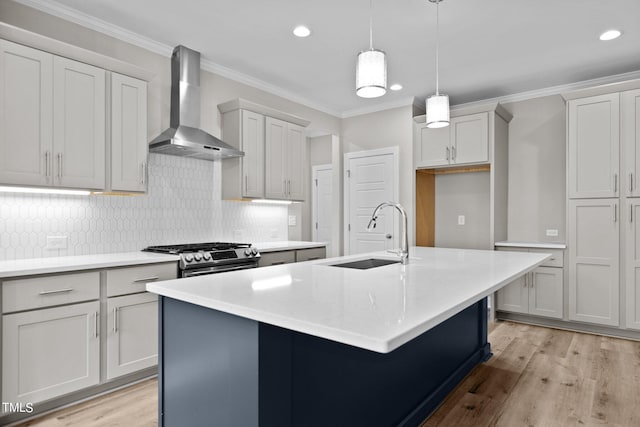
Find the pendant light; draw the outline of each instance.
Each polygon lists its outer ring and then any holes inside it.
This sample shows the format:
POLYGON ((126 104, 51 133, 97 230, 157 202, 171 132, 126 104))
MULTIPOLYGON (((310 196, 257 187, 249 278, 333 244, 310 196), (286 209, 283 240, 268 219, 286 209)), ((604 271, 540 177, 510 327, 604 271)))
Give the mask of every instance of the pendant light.
POLYGON ((385 52, 373 48, 372 35, 372 0, 370 0, 370 29, 369 33, 370 39, 370 45, 369 49, 359 53, 357 57, 356 80, 356 94, 361 97, 366 98, 374 98, 382 96, 386 93, 387 81, 387 64, 385 52))
POLYGON ((448 126, 450 118, 449 103, 449 97, 439 93, 439 11, 439 3, 443 0, 428 0, 431 2, 436 4, 436 93, 428 98, 426 102, 426 120, 428 128, 439 128, 448 126))

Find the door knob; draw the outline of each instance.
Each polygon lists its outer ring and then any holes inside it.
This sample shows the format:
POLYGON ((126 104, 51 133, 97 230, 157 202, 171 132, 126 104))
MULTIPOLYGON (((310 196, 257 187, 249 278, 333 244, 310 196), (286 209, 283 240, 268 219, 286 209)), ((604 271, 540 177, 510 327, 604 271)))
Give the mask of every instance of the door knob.
POLYGON ((391 239, 392 237, 392 235, 391 234, 387 234, 384 236, 388 239, 391 239))

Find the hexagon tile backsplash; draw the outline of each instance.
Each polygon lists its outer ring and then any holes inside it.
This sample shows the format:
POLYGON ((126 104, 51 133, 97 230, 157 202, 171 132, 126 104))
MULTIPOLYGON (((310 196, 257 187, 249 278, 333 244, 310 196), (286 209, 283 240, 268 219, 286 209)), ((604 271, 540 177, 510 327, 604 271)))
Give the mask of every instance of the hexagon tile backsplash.
POLYGON ((0 193, 0 260, 137 251, 149 245, 212 241, 244 241, 248 242, 286 240, 288 231, 286 206, 221 201, 221 173, 219 163, 181 157, 149 154, 149 185, 147 194, 136 196, 72 196, 6 193, 0 193), (67 236, 67 249, 46 249, 47 236, 67 236))

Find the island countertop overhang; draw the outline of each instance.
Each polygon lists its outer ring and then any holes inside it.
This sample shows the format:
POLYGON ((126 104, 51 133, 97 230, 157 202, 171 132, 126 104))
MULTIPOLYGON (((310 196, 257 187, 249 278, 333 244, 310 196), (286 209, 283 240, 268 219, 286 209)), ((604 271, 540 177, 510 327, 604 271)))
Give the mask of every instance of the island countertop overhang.
POLYGON ((293 264, 282 265, 152 283, 147 284, 148 291, 167 297, 303 333, 382 353, 388 353, 491 294, 520 276, 540 265, 551 254, 412 247, 410 261, 408 265, 394 264, 363 270, 336 267, 331 264, 369 258, 398 259, 391 254, 384 252, 354 255, 293 264))

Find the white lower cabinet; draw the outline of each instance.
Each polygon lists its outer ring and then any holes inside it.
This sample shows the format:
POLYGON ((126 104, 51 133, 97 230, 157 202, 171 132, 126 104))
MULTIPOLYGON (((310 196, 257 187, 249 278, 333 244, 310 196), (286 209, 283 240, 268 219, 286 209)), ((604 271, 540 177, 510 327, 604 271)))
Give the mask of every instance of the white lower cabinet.
POLYGON ((107 302, 107 359, 106 364, 107 380, 157 365, 158 353, 158 295, 147 293, 109 298, 107 302))
POLYGON ((498 291, 497 302, 497 310, 536 315, 553 318, 562 318, 563 298, 563 272, 562 268, 550 267, 539 267, 534 270, 521 277, 498 291))
POLYGON ((99 333, 100 305, 99 301, 90 302, 3 315, 2 402, 28 402, 35 403, 98 384, 100 380, 100 340, 99 333))
POLYGON ((619 326, 619 222, 619 199, 580 199, 582 200, 569 200, 569 320, 579 321, 608 326, 619 326))
POLYGON ((640 213, 640 198, 627 199, 627 216, 624 227, 625 249, 625 266, 626 296, 626 326, 631 329, 640 330, 640 229, 637 225, 640 213))

